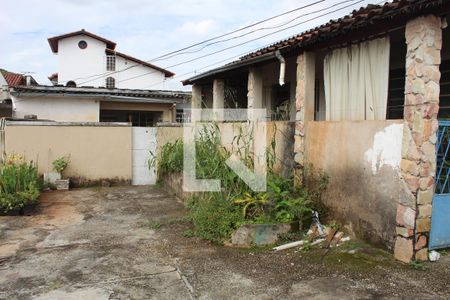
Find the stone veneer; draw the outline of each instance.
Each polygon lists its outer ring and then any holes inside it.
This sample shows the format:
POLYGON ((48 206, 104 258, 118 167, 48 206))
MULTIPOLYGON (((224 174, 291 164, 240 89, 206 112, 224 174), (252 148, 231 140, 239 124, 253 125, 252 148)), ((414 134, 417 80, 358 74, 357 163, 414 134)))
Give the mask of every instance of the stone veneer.
POLYGON ((434 189, 434 181, 436 166, 436 157, 435 148, 438 125, 437 117, 439 108, 439 100, 440 88, 439 84, 440 76, 439 66, 441 61, 440 53, 442 45, 441 19, 435 16, 430 15, 417 18, 407 23, 405 33, 407 46, 404 119, 405 124, 402 149, 401 174, 405 184, 398 207, 396 220, 397 224, 396 231, 397 235, 394 252, 395 257, 404 262, 409 262, 413 260, 426 260, 428 251, 427 247, 431 222, 432 201, 434 189))
POLYGON ((295 184, 301 185, 303 181, 304 155, 304 141, 305 137, 304 133, 305 117, 304 105, 305 101, 305 88, 304 90, 305 82, 305 53, 301 53, 297 58, 297 72, 296 76, 297 80, 295 97, 296 101, 296 119, 295 126, 294 145, 294 149, 295 157, 294 155, 295 167, 294 175, 295 177, 295 184))
POLYGON ((296 185, 301 185, 303 181, 305 162, 305 125, 307 121, 314 121, 314 94, 315 72, 315 57, 313 52, 302 52, 297 58, 296 89, 295 100, 296 98, 296 116, 294 150, 295 155, 294 159, 295 163, 295 169, 294 173, 296 185))

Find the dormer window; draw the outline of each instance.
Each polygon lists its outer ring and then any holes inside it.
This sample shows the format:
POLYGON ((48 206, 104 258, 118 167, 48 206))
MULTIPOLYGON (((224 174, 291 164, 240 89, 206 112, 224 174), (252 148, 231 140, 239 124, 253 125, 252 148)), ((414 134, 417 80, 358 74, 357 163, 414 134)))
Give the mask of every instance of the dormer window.
POLYGON ((112 77, 107 77, 106 80, 106 88, 110 89, 114 89, 115 87, 115 79, 112 77))
POLYGON ((110 55, 106 56, 106 70, 109 71, 115 71, 116 69, 116 57, 113 55, 110 55))

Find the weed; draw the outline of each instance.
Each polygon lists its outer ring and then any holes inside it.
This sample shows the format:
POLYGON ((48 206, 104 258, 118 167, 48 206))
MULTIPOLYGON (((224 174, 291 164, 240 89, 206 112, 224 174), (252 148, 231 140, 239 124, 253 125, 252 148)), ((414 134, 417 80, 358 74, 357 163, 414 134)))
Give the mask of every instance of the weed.
POLYGON ((414 260, 410 262, 410 266, 414 269, 416 270, 425 271, 427 269, 425 265, 421 262, 414 260))
POLYGON ((312 245, 309 241, 305 241, 305 243, 303 245, 301 250, 306 252, 311 250, 312 249, 312 245))
POLYGON ((222 188, 221 192, 210 192, 198 193, 188 201, 189 213, 188 217, 195 227, 195 234, 203 238, 217 243, 221 243, 230 237, 232 232, 241 225, 247 223, 290 223, 294 221, 303 221, 305 216, 309 216, 316 199, 320 197, 326 183, 325 179, 319 177, 319 187, 314 187, 312 195, 305 187, 294 188, 292 178, 284 178, 274 173, 273 168, 276 160, 275 153, 276 144, 274 135, 270 144, 266 150, 269 176, 267 181, 268 191, 263 193, 254 193, 234 171, 229 168, 226 162, 230 156, 235 155, 240 158, 248 168, 253 169, 254 164, 253 139, 253 132, 250 128, 246 133, 240 126, 239 133, 234 137, 230 147, 223 147, 219 127, 214 123, 204 124, 194 145, 186 145, 180 140, 164 145, 159 153, 148 162, 152 166, 157 167, 159 180, 166 175, 181 172, 183 168, 183 147, 195 147, 196 153, 196 178, 201 179, 215 179, 220 180, 222 188))
POLYGON ((183 236, 187 238, 191 238, 195 236, 195 232, 192 230, 185 230, 182 234, 183 236))
POLYGON ((154 221, 149 221, 146 225, 146 227, 150 228, 148 229, 156 230, 160 228, 162 226, 161 223, 154 221))
POLYGON ((39 181, 36 167, 33 162, 26 163, 23 157, 15 156, 11 156, 6 158, 6 163, 0 167, 0 210, 6 212, 18 209, 22 209, 25 205, 35 203, 40 195, 39 186, 39 181))

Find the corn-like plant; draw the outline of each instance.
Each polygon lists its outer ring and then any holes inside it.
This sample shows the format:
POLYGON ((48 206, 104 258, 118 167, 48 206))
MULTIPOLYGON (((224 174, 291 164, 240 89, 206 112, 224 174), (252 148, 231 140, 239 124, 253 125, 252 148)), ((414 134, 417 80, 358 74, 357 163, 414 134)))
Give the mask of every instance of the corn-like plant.
POLYGON ((11 155, 7 157, 4 165, 0 166, 0 210, 6 212, 11 210, 20 209, 26 205, 35 202, 39 196, 39 189, 37 169, 33 162, 25 162, 24 158, 19 156, 11 155))

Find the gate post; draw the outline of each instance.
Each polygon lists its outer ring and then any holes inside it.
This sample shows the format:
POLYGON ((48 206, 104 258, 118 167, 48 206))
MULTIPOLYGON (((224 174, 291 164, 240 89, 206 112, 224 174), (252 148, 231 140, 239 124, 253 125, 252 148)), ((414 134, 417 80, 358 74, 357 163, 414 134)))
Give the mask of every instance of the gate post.
POLYGON ((436 152, 435 148, 438 125, 437 117, 439 108, 439 100, 440 88, 439 84, 440 76, 439 66, 441 62, 442 31, 440 18, 432 15, 418 17, 406 24, 405 34, 407 46, 406 63, 405 98, 404 107, 404 132, 402 150, 401 174, 405 183, 405 188, 400 198, 400 202, 397 209, 397 218, 396 239, 394 253, 395 257, 404 262, 409 262, 413 260, 427 260, 428 248, 427 249, 431 220, 431 207, 434 189, 434 181, 436 166, 436 152))

